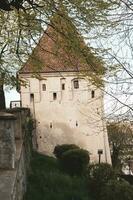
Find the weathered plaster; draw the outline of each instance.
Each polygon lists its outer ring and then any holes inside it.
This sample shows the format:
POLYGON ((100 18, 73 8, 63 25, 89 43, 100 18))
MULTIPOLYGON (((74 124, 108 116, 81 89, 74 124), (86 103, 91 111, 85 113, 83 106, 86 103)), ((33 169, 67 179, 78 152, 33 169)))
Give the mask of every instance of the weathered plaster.
POLYGON ((91 162, 98 162, 98 149, 103 149, 103 154, 101 157, 101 161, 111 163, 109 146, 107 133, 104 119, 103 106, 103 95, 102 91, 90 83, 87 79, 83 79, 81 75, 80 75, 75 72, 62 72, 58 73, 56 72, 54 73, 41 73, 41 79, 32 78, 32 75, 28 74, 20 74, 20 77, 27 81, 27 87, 21 86, 21 94, 22 106, 30 108, 32 112, 33 116, 36 120, 37 130, 37 135, 38 151, 52 155, 54 148, 57 144, 70 143, 74 143, 88 150, 91 154, 91 162), (79 82, 79 88, 75 89, 73 85, 73 81, 76 77, 79 82), (96 91, 95 92, 95 96, 93 99, 91 95, 92 90, 96 91), (57 98, 55 101, 53 98, 53 93, 57 93, 57 98), (41 90, 44 83, 46 86, 46 91, 41 90), (66 84, 65 85, 65 90, 62 90, 62 83, 66 84))

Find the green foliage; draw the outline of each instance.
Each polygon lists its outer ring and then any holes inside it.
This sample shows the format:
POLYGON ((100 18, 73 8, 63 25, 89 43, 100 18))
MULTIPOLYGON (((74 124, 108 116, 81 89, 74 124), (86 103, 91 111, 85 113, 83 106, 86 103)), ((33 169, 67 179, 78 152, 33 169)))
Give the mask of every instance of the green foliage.
MULTIPOLYGON (((57 159, 47 156, 42 155, 34 152, 33 155, 31 165, 31 169, 28 180, 28 185, 27 192, 25 196, 24 200, 44 200, 42 199, 49 200, 72 200, 70 199, 77 200, 133 200, 133 187, 125 181, 121 179, 117 180, 115 174, 110 165, 106 164, 101 164, 91 165, 89 169, 89 176, 85 177, 86 176, 70 176, 66 174, 61 171, 57 159), (93 179, 95 184, 94 189, 92 192, 90 188, 88 193, 88 179, 92 183, 93 179), (97 187, 101 187, 99 191, 97 187)), ((89 187, 92 186, 89 183, 89 187)))
POLYGON ((63 145, 59 145, 55 146, 54 151, 55 152, 53 152, 56 157, 56 158, 60 159, 62 156, 62 154, 69 150, 75 149, 79 149, 79 147, 77 145, 73 144, 61 144, 63 145))
POLYGON ((132 186, 128 183, 126 181, 120 180, 110 180, 105 186, 103 190, 102 191, 101 195, 100 200, 132 200, 133 198, 133 186, 132 186))
POLYGON ((52 157, 46 156, 37 153, 33 153, 33 158, 31 164, 31 172, 28 179, 28 187, 27 192, 25 196, 25 200, 71 200, 69 199, 78 200, 91 200, 89 197, 87 189, 87 182, 85 178, 86 177, 72 177, 68 175, 63 173, 60 170, 59 164, 56 159, 52 157))
POLYGON ((117 178, 116 177, 115 173, 113 169, 109 164, 105 163, 100 163, 102 164, 97 164, 91 165, 89 166, 88 175, 88 181, 89 191, 91 192, 92 196, 94 196, 95 199, 99 199, 99 196, 103 189, 106 184, 109 180, 113 179, 117 178))
POLYGON ((129 200, 133 199, 133 187, 127 182, 120 178, 118 178, 113 169, 109 164, 101 163, 102 164, 91 165, 89 168, 89 175, 88 179, 89 185, 89 191, 94 199, 97 200, 129 200))
POLYGON ((121 170, 122 164, 126 162, 130 155, 131 158, 133 154, 133 133, 132 128, 130 124, 125 122, 111 122, 113 123, 109 123, 107 127, 109 139, 110 146, 112 154, 111 155, 112 159, 112 163, 113 167, 121 170))
POLYGON ((132 185, 133 185, 133 176, 131 175, 122 174, 121 176, 120 174, 120 177, 132 185))
POLYGON ((60 159, 60 162, 63 167, 64 170, 71 175, 82 175, 86 170, 89 163, 90 158, 89 156, 89 152, 83 149, 71 149, 73 150, 69 150, 63 153, 60 159))
MULTIPOLYGON (((14 85, 16 81, 11 78, 13 74, 14 79, 15 78, 14 74, 20 67, 27 59, 38 42, 47 25, 48 25, 52 15, 60 10, 64 11, 62 13, 58 13, 58 18, 63 18, 68 23, 67 27, 62 26, 64 24, 60 24, 63 31, 67 31, 72 29, 75 24, 80 32, 89 33, 92 28, 96 27, 101 24, 105 24, 107 17, 104 13, 107 9, 111 8, 111 3, 103 0, 99 2, 96 0, 90 1, 86 0, 84 1, 74 0, 52 1, 54 0, 46 1, 40 0, 36 1, 32 1, 22 0, 17 1, 1 1, 0 6, 0 43, 1 48, 0 55, 0 72, 6 72, 5 80, 5 84, 12 84, 14 85), (71 18, 69 20, 67 16, 66 17, 65 10, 71 18)), ((79 40, 74 36, 78 34, 74 31, 70 34, 70 30, 69 33, 67 36, 69 49, 74 49, 80 54, 82 53, 87 61, 91 60, 90 66, 96 70, 98 69, 101 64, 99 57, 95 58, 90 52, 88 48, 84 48, 83 52, 80 53, 79 40), (93 66, 96 65, 97 67, 93 66)), ((60 30, 57 31, 60 32, 60 30)))
POLYGON ((64 170, 71 175, 80 175, 84 173, 87 168, 87 167, 89 163, 90 158, 89 156, 89 152, 83 149, 80 149, 77 145, 73 144, 64 144, 62 145, 57 145, 54 150, 54 154, 59 161, 60 164, 63 169, 64 170))

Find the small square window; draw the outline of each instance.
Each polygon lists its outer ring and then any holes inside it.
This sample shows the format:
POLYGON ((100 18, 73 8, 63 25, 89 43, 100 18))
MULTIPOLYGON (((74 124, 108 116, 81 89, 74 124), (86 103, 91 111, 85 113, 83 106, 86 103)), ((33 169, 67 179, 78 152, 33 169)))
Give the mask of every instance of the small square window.
POLYGON ((42 91, 46 91, 46 84, 42 84, 42 91))
POLYGON ((65 90, 65 84, 63 82, 62 86, 62 90, 65 90))
POLYGON ((53 93, 53 100, 56 100, 57 98, 57 93, 53 93))
POLYGON ((77 89, 79 88, 79 81, 78 80, 74 80, 73 84, 74 82, 74 88, 77 89))
POLYGON ((34 94, 32 92, 30 95, 31 100, 32 99, 34 98, 34 94))

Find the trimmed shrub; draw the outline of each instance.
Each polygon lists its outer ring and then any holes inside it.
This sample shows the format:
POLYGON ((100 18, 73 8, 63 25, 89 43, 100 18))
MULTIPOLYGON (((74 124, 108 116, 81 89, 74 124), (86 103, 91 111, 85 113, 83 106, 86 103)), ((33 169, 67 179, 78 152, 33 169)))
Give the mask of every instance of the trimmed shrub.
POLYGON ((89 174, 88 181, 89 189, 92 195, 95 199, 99 199, 99 196, 103 188, 109 180, 114 179, 116 179, 116 177, 115 173, 113 169, 110 164, 104 163, 100 163, 102 164, 97 164, 89 166, 89 172, 88 176, 89 174))
POLYGON ((64 153, 69 150, 76 149, 80 149, 77 145, 73 144, 62 144, 64 145, 59 145, 55 146, 54 151, 55 152, 53 152, 56 157, 56 158, 61 159, 63 153, 64 153))
POLYGON ((86 170, 89 163, 90 158, 89 153, 87 150, 81 149, 71 149, 73 150, 69 150, 63 153, 61 157, 60 162, 64 170, 71 175, 82 175, 86 170))
POLYGON ((123 180, 112 180, 108 182, 103 189, 100 196, 100 200, 133 200, 133 186, 132 186, 127 182, 123 180))

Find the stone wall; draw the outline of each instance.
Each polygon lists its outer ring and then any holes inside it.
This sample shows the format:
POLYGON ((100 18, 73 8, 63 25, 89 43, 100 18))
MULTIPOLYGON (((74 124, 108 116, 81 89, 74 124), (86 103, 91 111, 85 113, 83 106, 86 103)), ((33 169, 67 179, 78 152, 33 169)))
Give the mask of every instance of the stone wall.
POLYGON ((29 109, 21 108, 17 108, 9 110, 5 112, 0 112, 0 200, 22 200, 25 192, 26 191, 27 181, 26 182, 27 177, 27 173, 29 169, 30 163, 31 154, 32 146, 32 129, 33 127, 29 109))
POLYGON ((15 117, 14 115, 5 113, 1 113, 0 116, 0 168, 3 169, 13 169, 15 166, 15 154, 16 150, 15 145, 14 133, 15 117))

